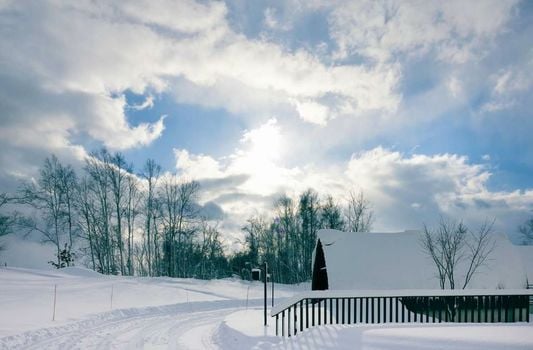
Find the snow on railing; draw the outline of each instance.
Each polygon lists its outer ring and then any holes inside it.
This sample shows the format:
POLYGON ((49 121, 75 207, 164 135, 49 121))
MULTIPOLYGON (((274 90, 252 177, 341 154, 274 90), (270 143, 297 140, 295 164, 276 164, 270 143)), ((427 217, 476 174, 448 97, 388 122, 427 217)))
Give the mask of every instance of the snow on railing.
POLYGON ((276 334, 279 334, 279 321, 281 315, 281 333, 290 335, 317 325, 328 324, 423 322, 524 322, 529 322, 529 299, 533 294, 533 290, 522 289, 512 290, 486 290, 471 290, 370 290, 348 291, 311 291, 298 294, 282 302, 272 309, 271 316, 276 318, 276 334), (287 313, 287 325, 284 324, 287 313))

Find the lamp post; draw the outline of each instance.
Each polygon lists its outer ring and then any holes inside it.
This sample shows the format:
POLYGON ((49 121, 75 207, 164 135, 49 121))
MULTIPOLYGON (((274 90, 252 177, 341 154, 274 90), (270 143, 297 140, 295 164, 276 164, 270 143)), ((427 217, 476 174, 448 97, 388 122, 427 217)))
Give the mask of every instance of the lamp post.
POLYGON ((274 307, 274 283, 273 274, 272 270, 270 274, 271 286, 272 290, 271 293, 271 297, 272 307, 274 307))
POLYGON ((264 268, 263 266, 264 272, 264 278, 263 276, 264 282, 264 326, 267 326, 267 270, 268 272, 267 262, 264 262, 264 268))

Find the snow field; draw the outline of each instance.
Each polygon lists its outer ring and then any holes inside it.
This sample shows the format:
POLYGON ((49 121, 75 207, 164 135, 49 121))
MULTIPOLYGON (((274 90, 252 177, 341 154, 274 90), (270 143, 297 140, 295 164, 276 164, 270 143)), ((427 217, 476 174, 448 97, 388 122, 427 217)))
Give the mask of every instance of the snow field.
MULTIPOLYGON (((190 279, 146 278, 103 276, 92 271, 78 268, 51 271, 10 268, 0 268, 0 349, 241 349, 363 349, 367 350, 390 349, 533 349, 533 324, 438 324, 420 324, 342 325, 315 327, 290 338, 275 337, 275 319, 268 317, 269 327, 263 327, 262 284, 231 279, 207 281, 190 279), (57 284, 56 321, 52 321, 53 290, 57 284), (113 290, 113 300, 111 306, 111 290, 113 290)), ((293 286, 276 286, 276 303, 281 303, 296 294, 309 289, 309 285, 293 286)))

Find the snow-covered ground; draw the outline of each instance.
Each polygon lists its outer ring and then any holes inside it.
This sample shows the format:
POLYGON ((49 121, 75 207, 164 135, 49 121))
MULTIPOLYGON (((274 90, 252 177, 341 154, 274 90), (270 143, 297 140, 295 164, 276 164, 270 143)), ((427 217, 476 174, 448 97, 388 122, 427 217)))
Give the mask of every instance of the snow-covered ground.
MULTIPOLYGON (((533 328, 531 324, 462 325, 416 325, 328 326, 309 330, 289 339, 274 336, 274 324, 266 328, 262 326, 262 285, 233 279, 202 281, 191 279, 107 277, 82 268, 71 268, 58 271, 9 268, 0 268, 0 349, 242 349, 533 349, 533 328), (52 321, 55 285, 57 289, 55 321, 52 321)), ((286 298, 309 288, 309 285, 293 286, 276 286, 276 298, 286 298)))

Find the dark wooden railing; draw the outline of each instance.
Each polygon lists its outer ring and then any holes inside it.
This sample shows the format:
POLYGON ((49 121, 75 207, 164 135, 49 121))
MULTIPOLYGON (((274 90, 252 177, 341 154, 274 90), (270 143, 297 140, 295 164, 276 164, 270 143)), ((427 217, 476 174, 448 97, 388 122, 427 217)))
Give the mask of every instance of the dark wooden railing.
POLYGON ((289 336, 294 335, 311 327, 330 324, 385 323, 396 323, 417 322, 421 323, 466 322, 474 323, 491 322, 529 322, 529 299, 533 294, 533 290, 391 290, 389 291, 315 291, 303 293, 295 296, 276 306, 271 312, 271 316, 275 318, 276 326, 276 335, 289 336))

